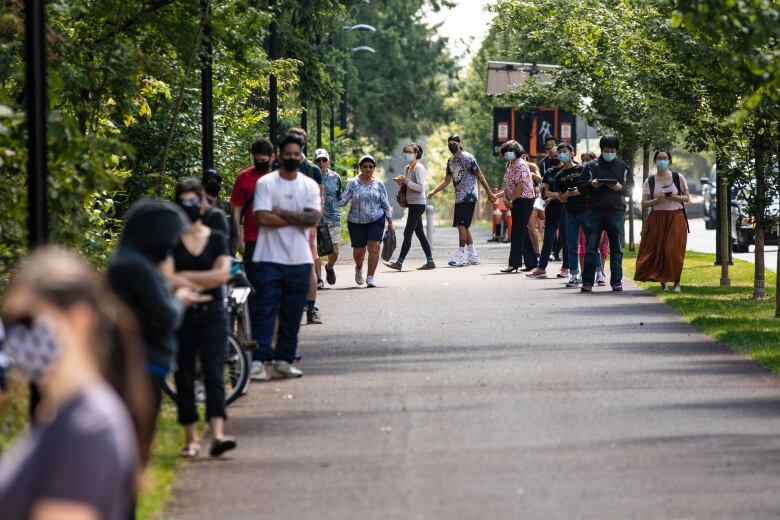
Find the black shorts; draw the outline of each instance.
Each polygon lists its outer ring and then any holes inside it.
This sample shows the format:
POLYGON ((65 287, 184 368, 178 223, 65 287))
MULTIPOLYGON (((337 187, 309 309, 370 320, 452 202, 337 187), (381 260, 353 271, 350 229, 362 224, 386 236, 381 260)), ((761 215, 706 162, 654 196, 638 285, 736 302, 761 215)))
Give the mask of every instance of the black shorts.
POLYGON ((453 227, 463 226, 469 229, 473 217, 476 205, 476 202, 463 202, 461 203, 456 203, 454 212, 453 227))
POLYGON ((371 223, 363 224, 348 222, 348 229, 352 248, 361 248, 366 246, 369 241, 382 241, 384 232, 385 220, 384 216, 371 223))

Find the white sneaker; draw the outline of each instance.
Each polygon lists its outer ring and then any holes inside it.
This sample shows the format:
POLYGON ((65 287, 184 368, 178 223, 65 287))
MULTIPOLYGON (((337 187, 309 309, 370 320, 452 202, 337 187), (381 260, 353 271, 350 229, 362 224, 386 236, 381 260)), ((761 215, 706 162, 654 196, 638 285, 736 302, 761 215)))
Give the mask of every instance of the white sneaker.
POLYGON ((267 370, 265 364, 262 362, 257 361, 253 361, 251 365, 250 378, 253 381, 267 381, 271 380, 271 376, 267 370))
POLYGON ((376 286, 374 282, 374 276, 369 275, 366 279, 366 284, 368 288, 375 288, 376 286))
POLYGON ((462 253, 459 251, 448 263, 448 265, 456 267, 459 267, 467 265, 467 261, 462 253))
POLYGON ((579 275, 577 274, 572 274, 570 278, 566 283, 566 287, 576 287, 582 284, 581 279, 579 275))
POLYGON ((284 361, 276 361, 271 365, 275 376, 281 378, 298 378, 303 375, 302 371, 294 367, 288 363, 284 361))
POLYGON ((364 280, 362 272, 362 269, 355 268, 355 281, 358 285, 362 285, 364 284, 364 280))
POLYGON ((481 264, 481 261, 479 256, 475 254, 476 255, 470 255, 467 260, 467 265, 477 265, 481 264))
POLYGON ((606 279, 605 275, 603 271, 597 271, 595 279, 596 285, 601 286, 605 286, 606 284, 606 279))

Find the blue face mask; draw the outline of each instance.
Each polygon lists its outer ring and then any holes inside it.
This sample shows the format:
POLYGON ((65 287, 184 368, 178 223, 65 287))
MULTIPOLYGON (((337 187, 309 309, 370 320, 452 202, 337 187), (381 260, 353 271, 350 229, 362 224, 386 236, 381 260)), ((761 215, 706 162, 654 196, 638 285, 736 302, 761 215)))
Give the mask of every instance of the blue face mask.
POLYGON ((568 162, 570 159, 570 157, 568 153, 560 153, 558 159, 562 162, 568 162))
POLYGON ((407 152, 403 153, 403 160, 408 163, 409 162, 410 162, 415 158, 415 154, 411 153, 405 153, 407 152))
POLYGON ((601 154, 605 161, 610 162, 614 160, 617 156, 618 155, 614 152, 605 152, 601 154))
POLYGON ((670 164, 669 160, 661 159, 657 160, 656 161, 656 167, 659 169, 664 170, 668 169, 668 168, 670 164))
POLYGON ((504 153, 504 156, 505 160, 510 161, 514 160, 516 159, 516 155, 514 151, 508 151, 504 153))

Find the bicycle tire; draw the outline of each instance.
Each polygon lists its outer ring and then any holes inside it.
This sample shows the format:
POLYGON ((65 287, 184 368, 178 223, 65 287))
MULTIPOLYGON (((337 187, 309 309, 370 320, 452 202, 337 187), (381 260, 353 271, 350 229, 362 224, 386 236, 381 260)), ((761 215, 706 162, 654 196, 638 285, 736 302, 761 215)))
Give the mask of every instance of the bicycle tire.
MULTIPOLYGON (((251 360, 246 352, 241 346, 239 342, 233 335, 228 335, 227 352, 224 372, 225 388, 225 404, 228 405, 232 403, 242 395, 242 390, 248 385, 251 366, 251 360)), ((163 390, 175 403, 177 394, 175 388, 174 373, 172 370, 164 381, 163 390)), ((205 401, 200 396, 201 392, 196 391, 196 401, 199 405, 205 401)))

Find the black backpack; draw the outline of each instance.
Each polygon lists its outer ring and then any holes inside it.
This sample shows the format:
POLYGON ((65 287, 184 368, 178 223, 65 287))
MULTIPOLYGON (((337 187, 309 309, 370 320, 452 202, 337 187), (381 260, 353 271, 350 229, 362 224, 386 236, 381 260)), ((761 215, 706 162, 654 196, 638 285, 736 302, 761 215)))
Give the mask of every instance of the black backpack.
MULTIPOLYGON (((679 173, 672 171, 672 179, 675 186, 677 190, 677 195, 681 195, 681 186, 679 173)), ((654 198, 655 178, 655 174, 648 179, 649 190, 650 192, 650 199, 654 198)), ((689 234, 690 230, 689 222, 687 214, 684 203, 680 203, 683 205, 682 210, 686 220, 686 224, 689 234)))

